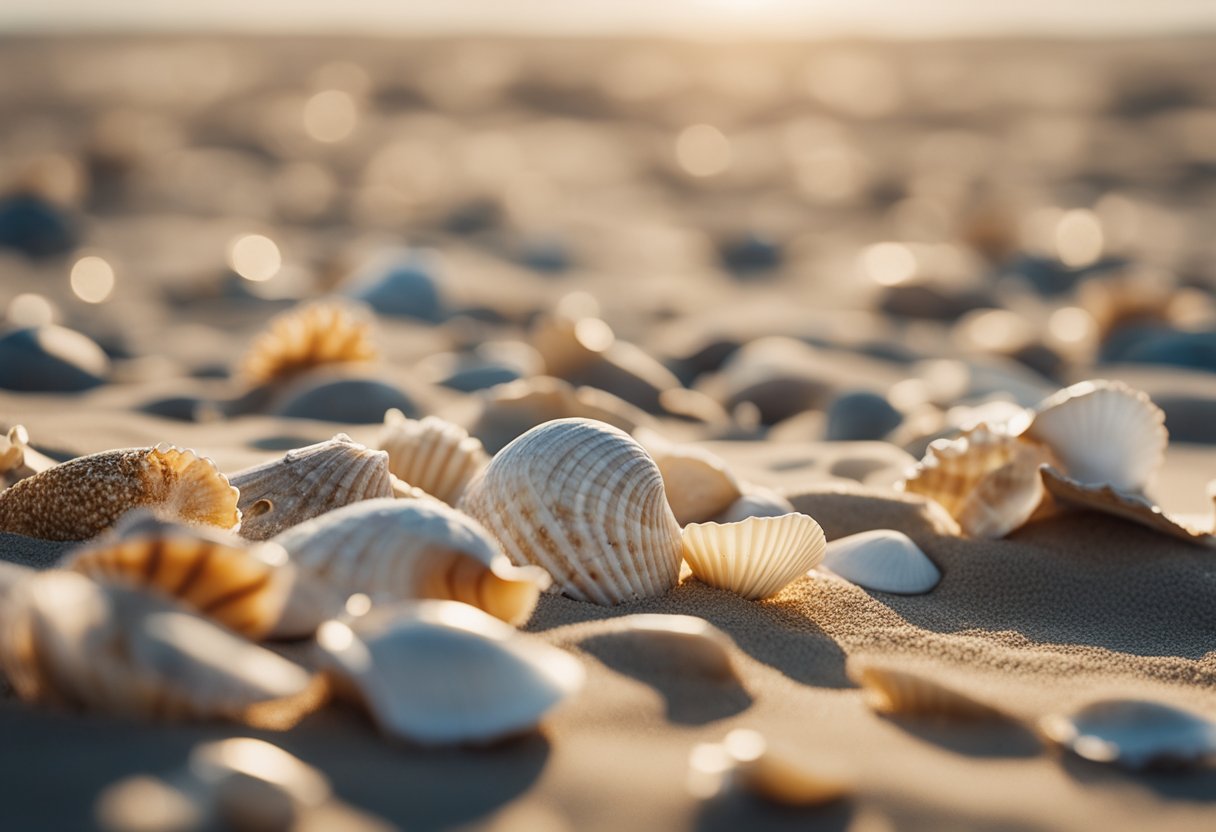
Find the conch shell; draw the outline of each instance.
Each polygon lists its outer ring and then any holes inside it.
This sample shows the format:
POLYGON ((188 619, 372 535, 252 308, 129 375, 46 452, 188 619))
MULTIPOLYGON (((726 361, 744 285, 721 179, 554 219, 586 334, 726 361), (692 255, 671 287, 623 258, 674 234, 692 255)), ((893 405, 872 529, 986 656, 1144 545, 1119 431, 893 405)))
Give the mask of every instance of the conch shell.
POLYGON ((401 411, 393 409, 386 412, 384 425, 376 445, 388 453, 390 472, 403 481, 426 492, 451 505, 455 505, 469 480, 488 463, 489 459, 480 441, 456 424, 431 416, 418 420, 408 419, 401 411))
POLYGON ((369 317, 351 303, 321 301, 290 310, 272 319, 266 331, 257 337, 239 365, 238 373, 250 386, 281 382, 321 366, 373 361, 379 356, 371 338, 372 323, 369 317))
POLYGON ((795 513, 776 517, 751 517, 735 523, 690 524, 684 528, 682 538, 683 556, 698 579, 712 586, 731 591, 753 600, 769 597, 818 564, 824 557, 826 542, 822 529, 814 519, 805 514, 795 513))

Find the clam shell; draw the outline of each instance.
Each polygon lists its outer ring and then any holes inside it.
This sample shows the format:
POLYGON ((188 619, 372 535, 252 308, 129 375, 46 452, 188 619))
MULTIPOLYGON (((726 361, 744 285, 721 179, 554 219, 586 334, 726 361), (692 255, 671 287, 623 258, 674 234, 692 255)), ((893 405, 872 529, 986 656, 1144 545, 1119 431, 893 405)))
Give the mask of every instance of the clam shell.
POLYGON ((656 464, 632 438, 607 424, 585 419, 554 420, 531 430, 503 449, 467 488, 460 507, 484 525, 498 539, 510 560, 519 565, 536 564, 548 571, 560 591, 573 598, 607 605, 659 595, 676 586, 680 564, 680 528, 667 503, 662 478, 656 464))
POLYGON ((939 569, 905 533, 889 529, 878 529, 852 535, 832 541, 827 544, 823 567, 853 583, 866 589, 898 594, 913 595, 928 593, 939 583, 941 576, 939 569))
POLYGON ((1071 714, 1056 714, 1043 717, 1038 723, 1041 733, 1055 743, 1088 760, 1114 764, 1127 769, 1174 768, 1216 761, 1216 723, 1190 712, 1161 703, 1130 699, 1114 699, 1094 702, 1071 714))
POLYGON ((94 582, 76 572, 46 571, 20 584, 9 597, 0 621, 0 665, 21 698, 30 701, 50 701, 102 712, 168 718, 227 718, 262 727, 287 727, 324 699, 324 684, 297 665, 159 597, 94 582))
POLYGON ((292 526, 328 511, 361 500, 393 496, 394 492, 388 466, 388 453, 370 449, 353 441, 346 434, 339 434, 327 441, 289 451, 281 458, 232 474, 231 481, 240 491, 240 505, 244 520, 240 531, 243 537, 255 540, 265 540, 292 526))
POLYGON ((186 522, 232 528, 239 523, 238 492, 211 460, 190 451, 163 444, 153 448, 108 451, 71 460, 20 481, 0 493, 0 530, 51 540, 87 540, 111 527, 125 512, 144 505, 186 522))
POLYGON ((682 676, 692 672, 711 679, 729 679, 738 677, 731 656, 736 643, 728 635, 704 619, 696 616, 669 614, 635 614, 622 617, 613 622, 617 629, 591 638, 628 641, 631 655, 653 654, 662 660, 665 667, 682 676))
POLYGON ((238 366, 238 375, 250 386, 281 382, 314 368, 326 365, 373 361, 379 355, 371 339, 372 321, 362 310, 350 304, 322 301, 292 309, 272 319, 265 331, 256 338, 238 366))
POLYGON ((847 670, 850 678, 863 689, 866 703, 875 711, 883 715, 922 717, 936 717, 961 721, 1004 720, 1008 718, 1003 712, 917 672, 872 664, 868 662, 850 662, 847 670))
POLYGON ((1040 404, 1023 436, 1047 444, 1060 460, 1062 469, 1071 478, 1084 484, 1107 484, 1122 491, 1142 493, 1160 468, 1168 440, 1163 413, 1146 394, 1117 381, 1094 380, 1082 382, 1060 391, 1040 404))
POLYGON ((654 459, 662 476, 669 504, 680 525, 707 521, 730 507, 743 494, 740 485, 723 460, 705 449, 692 445, 671 443, 653 431, 640 428, 634 435, 654 459))
POLYGON ((417 420, 408 419, 398 409, 385 412, 384 425, 376 445, 389 454, 389 468, 393 475, 451 505, 455 505, 469 480, 490 461, 480 441, 459 426, 433 416, 417 420))
POLYGON ((1054 458, 1045 446, 990 429, 986 424, 981 424, 950 440, 935 440, 929 447, 924 457, 895 488, 933 498, 957 521, 964 534, 972 537, 1001 538, 1024 524, 1042 501, 1043 487, 1038 472, 1040 465, 1054 463, 1054 458))
POLYGON ((522 624, 530 617, 541 591, 549 586, 549 577, 536 566, 514 566, 502 552, 497 541, 475 520, 438 501, 380 499, 357 502, 288 529, 273 540, 287 551, 299 570, 346 596, 362 592, 377 602, 430 598, 465 602, 513 624, 522 624))
POLYGON ((533 729, 546 712, 582 687, 585 673, 577 658, 520 632, 473 607, 453 602, 429 600, 379 608, 350 624, 328 621, 318 633, 323 664, 341 687, 363 703, 382 732, 392 737, 425 745, 486 743, 533 729))
POLYGON ((750 517, 775 517, 795 512, 796 508, 791 502, 776 491, 747 484, 743 484, 744 493, 720 514, 711 519, 718 523, 731 523, 740 521, 750 517))
POLYGON ((682 538, 683 556, 698 579, 713 586, 731 591, 753 600, 772 596, 790 582, 818 564, 824 556, 826 544, 823 531, 817 522, 806 514, 794 513, 776 517, 753 517, 734 523, 690 524, 684 528, 682 538))

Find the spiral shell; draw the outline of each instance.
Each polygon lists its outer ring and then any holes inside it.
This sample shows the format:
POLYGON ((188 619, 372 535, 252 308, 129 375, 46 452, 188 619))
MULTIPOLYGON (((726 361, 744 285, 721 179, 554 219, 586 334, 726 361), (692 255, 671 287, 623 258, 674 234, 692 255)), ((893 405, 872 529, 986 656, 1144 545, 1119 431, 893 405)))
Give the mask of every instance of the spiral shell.
POLYGON ((1125 699, 1095 701, 1071 714, 1050 714, 1039 721, 1040 732, 1053 742, 1088 760, 1116 765, 1134 771, 1157 768, 1174 768, 1199 765, 1216 761, 1216 724, 1196 714, 1158 702, 1125 699))
POLYGON ((378 353, 371 339, 372 322, 362 311, 351 304, 323 301, 292 309, 272 319, 266 330, 256 338, 239 364, 238 373, 250 386, 281 382, 314 368, 327 365, 374 361, 378 353))
POLYGON ((864 690, 866 703, 879 714, 898 716, 931 717, 959 720, 1004 720, 1009 718, 1001 710, 979 701, 917 672, 878 665, 867 662, 851 661, 847 669, 849 677, 864 690))
POLYGON ((560 591, 574 598, 606 605, 663 594, 677 584, 680 561, 680 528, 667 504, 662 477, 652 458, 630 436, 606 424, 585 419, 554 420, 531 430, 503 449, 467 488, 460 507, 484 525, 498 539, 509 558, 518 565, 537 564, 549 572, 560 591))
POLYGON ((455 505, 468 482, 489 460, 481 442, 459 426, 433 416, 417 420, 407 419, 401 411, 393 409, 386 412, 384 426, 376 444, 389 455, 389 468, 393 475, 451 505, 455 505))
POLYGON ((772 596, 797 577, 803 575, 822 560, 826 546, 824 534, 818 523, 806 514, 795 513, 776 517, 751 517, 735 523, 688 524, 682 532, 683 556, 698 579, 712 586, 731 591, 753 600, 772 596))
POLYGON ((940 582, 941 574, 936 566, 907 534, 891 529, 876 529, 833 540, 827 544, 824 567, 837 575, 863 588, 896 594, 915 595, 928 593, 940 582))
POLYGON ((211 460, 193 452, 162 444, 152 448, 108 451, 71 460, 20 481, 0 493, 0 530, 55 541, 87 540, 111 527, 124 513, 144 505, 186 522, 232 528, 240 522, 237 491, 211 460))

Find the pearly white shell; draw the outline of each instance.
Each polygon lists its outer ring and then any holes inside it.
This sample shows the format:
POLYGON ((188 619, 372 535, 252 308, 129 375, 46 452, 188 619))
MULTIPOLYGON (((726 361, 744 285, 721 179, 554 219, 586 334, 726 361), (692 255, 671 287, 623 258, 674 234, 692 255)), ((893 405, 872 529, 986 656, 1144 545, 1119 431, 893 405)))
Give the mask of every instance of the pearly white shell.
POLYGON ((731 591, 750 599, 762 599, 775 594, 787 584, 818 564, 823 558, 826 545, 823 531, 817 522, 805 514, 796 513, 775 517, 753 517, 734 523, 691 524, 685 527, 682 538, 684 558, 698 579, 713 586, 731 591))
POLYGON ((1040 731, 1050 740, 1086 759, 1113 764, 1133 770, 1187 766, 1216 760, 1216 723, 1190 712, 1164 704, 1150 701, 1113 699, 1094 702, 1071 714, 1056 714, 1043 717, 1039 722, 1040 731))
POLYGON ((888 529, 877 529, 848 536, 831 541, 827 544, 823 567, 853 583, 866 589, 905 595, 923 594, 932 590, 941 579, 940 571, 911 538, 899 531, 888 529))
POLYGON ((398 409, 386 411, 384 425, 376 444, 388 453, 390 472, 406 483, 422 490, 451 505, 455 505, 469 480, 490 461, 480 441, 459 426, 433 416, 428 416, 420 420, 407 419, 398 409))

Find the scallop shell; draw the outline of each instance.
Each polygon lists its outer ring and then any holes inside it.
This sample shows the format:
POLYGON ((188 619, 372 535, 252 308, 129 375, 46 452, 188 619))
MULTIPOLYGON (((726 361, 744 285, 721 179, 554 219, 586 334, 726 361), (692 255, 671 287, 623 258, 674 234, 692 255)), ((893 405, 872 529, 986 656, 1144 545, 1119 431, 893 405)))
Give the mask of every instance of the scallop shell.
POLYGON ((89 539, 111 527, 125 512, 144 505, 186 522, 232 528, 240 522, 237 491, 211 460, 193 452, 162 444, 152 448, 108 451, 79 458, 55 466, 23 480, 0 492, 0 530, 44 539, 65 541, 89 539))
POLYGON ((531 430, 500 451, 466 490, 460 506, 497 537, 508 557, 516 564, 537 564, 549 572, 559 590, 572 598, 608 605, 662 594, 676 585, 680 566, 680 528, 668 506, 658 466, 630 436, 606 424, 585 419, 554 420, 531 430))
POLYGON ((281 382, 314 368, 326 365, 373 361, 379 356, 371 338, 372 322, 364 312, 350 304, 321 301, 293 309, 272 319, 266 330, 256 338, 239 365, 238 373, 250 386, 281 382))
POLYGON ((40 472, 54 466, 55 462, 29 447, 29 437, 24 425, 14 425, 5 436, 0 436, 0 490, 40 472))
POLYGON ((699 743, 690 752, 687 786, 695 798, 706 799, 717 797, 729 786, 734 786, 762 799, 782 806, 803 808, 821 805, 847 797, 855 790, 851 779, 835 768, 812 764, 798 755, 773 748, 760 732, 748 729, 736 729, 728 734, 722 743, 699 743))
POLYGON ((730 504, 725 511, 714 517, 713 521, 720 524, 737 522, 752 517, 774 517, 796 512, 796 507, 787 499, 777 492, 773 490, 745 484, 743 495, 730 504))
POLYGON ((690 524, 684 528, 682 538, 683 556, 698 579, 712 586, 731 591, 753 600, 771 597, 796 578, 806 573, 823 559, 826 545, 824 534, 818 523, 806 514, 794 513, 776 517, 753 517, 734 523, 690 524))
POLYGON ((159 590, 188 608, 252 639, 309 636, 326 617, 322 591, 300 580, 281 546, 269 543, 251 544, 238 537, 167 523, 140 509, 121 520, 112 536, 71 551, 62 565, 102 582, 159 590))
POLYGON ((730 507, 743 494, 740 485, 723 460, 705 449, 692 445, 681 445, 670 442, 650 429, 639 429, 634 436, 652 456, 659 468, 672 512, 681 525, 707 521, 730 507))
POLYGON ((1216 723, 1190 712, 1161 703, 1130 699, 1114 699, 1094 702, 1069 715, 1057 714, 1045 716, 1038 722, 1041 733, 1055 743, 1088 760, 1114 764, 1127 769, 1174 768, 1216 761, 1216 723))
POLYGON ((451 505, 455 505, 469 480, 488 463, 489 459, 480 441, 459 426, 433 416, 417 420, 407 419, 400 410, 387 410, 377 445, 389 454, 389 469, 395 476, 451 505))
POLYGON ((240 531, 245 538, 263 541, 292 526, 328 511, 357 501, 394 495, 386 451, 367 449, 344 434, 338 434, 330 440, 289 451, 282 458, 240 471, 231 477, 233 485, 240 489, 240 505, 244 520, 240 531))
POLYGON ((77 573, 53 569, 20 584, 10 596, 0 620, 0 665, 20 697, 28 701, 50 701, 102 712, 170 718, 203 718, 224 717, 262 727, 287 728, 324 699, 325 685, 297 665, 159 597, 94 582, 77 573))
POLYGON ((1082 382, 1060 391, 1040 404, 1023 436, 1047 444, 1059 459, 1063 470, 1070 478, 1085 484, 1107 484, 1122 491, 1143 492, 1161 466, 1168 439, 1163 413, 1146 394, 1117 381, 1095 380, 1082 382))
POLYGON ((669 614, 633 614, 616 619, 613 623, 616 627, 611 632, 592 636, 591 639, 629 640, 631 654, 642 655, 653 653, 662 659, 665 667, 683 676, 691 672, 712 679, 729 679, 738 677, 731 656, 736 643, 728 635, 704 619, 696 616, 669 614))
POLYGON ((379 499, 354 503, 293 527, 273 540, 287 550, 293 563, 306 574, 344 594, 363 593, 380 602, 427 598, 463 601, 513 624, 521 624, 529 619, 541 591, 549 586, 549 576, 536 566, 514 566, 502 552, 496 540, 475 520, 438 501, 379 499))
POLYGON ((888 529, 878 529, 843 537, 828 543, 823 566, 837 575, 865 589, 904 595, 916 595, 928 593, 940 582, 941 572, 909 536, 899 531, 888 529))
POLYGON ((546 712, 582 687, 585 673, 579 661, 569 654, 527 635, 469 605, 448 601, 427 600, 379 608, 350 624, 334 621, 324 624, 318 634, 323 664, 335 679, 365 705, 383 734, 424 745, 486 743, 533 729, 546 712))
POLYGON ((1040 465, 1054 463, 1054 458, 1045 446, 990 429, 986 424, 981 424, 950 440, 940 439, 931 443, 925 456, 895 488, 933 498, 957 521, 962 531, 970 537, 1000 538, 1018 528, 1028 520, 1042 500, 1043 488, 1038 472, 1040 465))
POLYGON ((1008 718, 1003 712, 994 707, 976 700, 920 673, 876 665, 866 662, 849 662, 848 676, 864 690, 866 702, 873 710, 881 714, 896 716, 937 717, 966 721, 1003 720, 1008 718))

